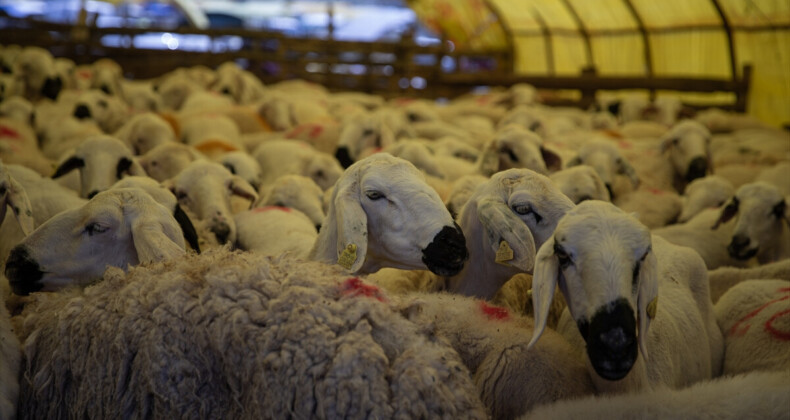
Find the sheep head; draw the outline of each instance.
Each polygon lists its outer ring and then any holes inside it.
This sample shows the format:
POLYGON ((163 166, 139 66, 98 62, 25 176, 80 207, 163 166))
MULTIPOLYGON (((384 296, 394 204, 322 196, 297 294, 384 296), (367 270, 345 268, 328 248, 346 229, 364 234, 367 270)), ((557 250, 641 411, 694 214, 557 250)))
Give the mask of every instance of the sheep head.
POLYGON ((714 175, 710 175, 703 178, 699 178, 689 183, 684 192, 683 197, 683 208, 678 220, 681 223, 689 221, 691 218, 705 209, 712 207, 722 207, 735 193, 735 189, 729 181, 723 178, 714 175))
POLYGON ((615 145, 608 141, 604 140, 593 140, 579 147, 578 156, 567 163, 567 167, 573 167, 581 164, 585 164, 593 167, 603 181, 610 193, 611 199, 615 198, 612 192, 612 188, 614 181, 616 175, 624 175, 628 177, 634 188, 638 188, 640 181, 635 170, 625 157, 621 154, 615 145))
POLYGON ((587 354, 594 369, 603 379, 620 380, 628 374, 636 361, 640 349, 644 358, 648 357, 646 345, 649 325, 655 314, 658 291, 656 260, 653 250, 650 230, 636 219, 609 203, 598 201, 585 201, 567 213, 559 222, 553 236, 538 250, 533 278, 532 298, 535 311, 535 327, 530 347, 536 343, 545 328, 554 290, 558 284, 567 301, 569 310, 587 344, 587 354))
POLYGON ((350 272, 370 273, 385 267, 408 269, 428 269, 440 275, 453 275, 461 270, 467 258, 466 241, 460 229, 455 223, 436 192, 427 185, 422 174, 409 162, 386 153, 379 153, 361 160, 347 169, 335 185, 325 221, 322 226, 319 237, 310 253, 310 258, 334 264, 338 262, 350 272))
POLYGON ((608 189, 593 167, 586 165, 579 165, 551 174, 550 178, 560 190, 576 204, 591 199, 606 201, 611 201, 611 197, 608 189))
POLYGON ((0 223, 2 223, 6 214, 7 208, 11 208, 12 212, 16 218, 25 236, 33 231, 35 224, 32 213, 32 206, 26 193, 23 186, 11 177, 3 163, 0 160, 0 223))
POLYGON ((5 273, 15 293, 21 295, 40 290, 56 290, 69 285, 84 285, 100 278, 108 265, 125 269, 130 265, 160 261, 184 254, 184 240, 181 231, 170 210, 159 204, 147 193, 140 189, 130 188, 106 191, 98 194, 82 207, 60 213, 41 225, 14 248, 7 259, 5 273))
POLYGON ((661 152, 669 151, 670 159, 677 175, 686 182, 690 182, 698 178, 704 177, 707 173, 711 172, 710 146, 711 136, 710 131, 701 123, 691 120, 685 120, 672 127, 661 139, 661 152))

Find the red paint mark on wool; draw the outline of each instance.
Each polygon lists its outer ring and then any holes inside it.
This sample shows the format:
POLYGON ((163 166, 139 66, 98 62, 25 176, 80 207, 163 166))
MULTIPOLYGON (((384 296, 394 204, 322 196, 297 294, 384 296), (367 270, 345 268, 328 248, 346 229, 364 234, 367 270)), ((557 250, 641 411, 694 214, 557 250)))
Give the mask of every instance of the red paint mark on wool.
POLYGON ((20 133, 15 130, 9 127, 5 126, 0 126, 0 137, 8 138, 8 137, 16 139, 20 139, 20 133))
POLYGON ((297 126, 287 133, 286 136, 288 138, 296 138, 302 134, 305 130, 306 126, 297 126))
POLYGON ((509 318, 509 313, 507 309, 500 307, 490 305, 484 301, 480 301, 480 308, 483 313, 488 316, 489 319, 496 320, 504 320, 509 318))
POLYGON ((346 280, 342 285, 341 295, 355 297, 362 296, 374 298, 382 302, 386 301, 379 288, 365 283, 359 277, 354 277, 346 280))
MULTIPOLYGON (((766 303, 748 314, 735 323, 728 332, 728 335, 733 336, 744 336, 748 331, 751 325, 747 324, 743 325, 744 323, 757 315, 765 309, 775 303, 790 299, 790 295, 788 295, 780 298, 774 299, 766 303)), ((776 314, 764 325, 770 334, 769 324, 772 324, 778 316, 776 314)))
POLYGON ((88 70, 83 70, 78 72, 78 77, 82 79, 88 79, 92 78, 92 72, 88 70))
POLYGON ((277 210, 285 212, 291 212, 291 208, 279 206, 264 206, 266 207, 255 208, 251 210, 254 213, 260 213, 273 210, 277 210))
POLYGON ((779 340, 786 341, 790 341, 790 332, 777 330, 773 325, 776 320, 782 316, 790 314, 790 309, 787 309, 776 313, 766 322, 764 326, 765 330, 775 338, 779 340))
POLYGON ((310 138, 314 139, 318 137, 323 132, 324 128, 320 125, 315 124, 317 125, 313 125, 311 129, 309 134, 310 138))
POLYGON ((664 191, 659 189, 653 188, 647 188, 647 191, 654 195, 661 195, 665 193, 664 191))

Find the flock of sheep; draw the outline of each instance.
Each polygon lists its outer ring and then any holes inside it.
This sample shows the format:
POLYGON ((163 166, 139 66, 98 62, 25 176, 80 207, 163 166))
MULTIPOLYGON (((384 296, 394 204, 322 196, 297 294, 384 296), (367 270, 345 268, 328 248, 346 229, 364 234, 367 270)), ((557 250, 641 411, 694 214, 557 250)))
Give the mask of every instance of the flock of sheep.
POLYGON ((0 418, 586 418, 782 419, 790 414, 790 134, 743 115, 710 109, 685 119, 678 99, 601 98, 597 111, 543 106, 535 88, 524 84, 441 102, 343 92, 296 80, 266 86, 236 64, 178 69, 153 80, 127 80, 118 64, 106 59, 80 66, 37 47, 0 47, 0 293, 0 418))

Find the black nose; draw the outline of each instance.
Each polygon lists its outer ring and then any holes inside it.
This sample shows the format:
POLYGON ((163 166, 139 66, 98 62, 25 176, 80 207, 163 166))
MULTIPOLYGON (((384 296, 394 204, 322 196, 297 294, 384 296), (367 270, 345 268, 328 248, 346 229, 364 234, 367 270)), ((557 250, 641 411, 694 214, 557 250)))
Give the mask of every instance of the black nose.
POLYGON ((468 257, 465 238, 459 226, 455 222, 453 226, 446 226, 435 236, 433 240, 423 251, 423 255, 422 260, 430 271, 436 274, 444 276, 451 276, 459 273, 468 257))
POLYGON ((347 168, 352 165, 355 161, 351 158, 348 147, 343 146, 337 148, 335 155, 336 159, 337 159, 343 168, 347 168))
POLYGON ((751 249, 748 248, 750 244, 750 240, 747 236, 740 234, 733 236, 733 237, 727 249, 730 256, 736 259, 743 260, 747 260, 755 256, 757 252, 757 248, 751 249))
POLYGON ((686 181, 689 182, 693 181, 694 179, 701 178, 705 176, 707 172, 708 164, 707 159, 703 157, 698 157, 693 159, 689 165, 688 170, 686 176, 686 181))
POLYGON ((317 232, 320 232, 322 225, 320 224, 316 224, 315 227, 317 232))
POLYGON ((87 196, 88 199, 91 199, 100 192, 99 190, 95 190, 90 192, 89 192, 87 196))
POLYGON ((93 117, 90 110, 86 105, 82 104, 76 107, 74 111, 73 116, 78 119, 85 119, 93 117))
POLYGON ((626 376, 630 371, 638 355, 638 347, 636 337, 636 323, 634 311, 625 299, 619 299, 606 305, 597 312, 588 325, 583 322, 579 323, 579 328, 587 344, 587 353, 591 363, 597 374, 606 380, 619 380, 626 376))
POLYGON ((41 90, 41 94, 46 97, 52 100, 56 100, 62 88, 62 81, 60 77, 55 77, 53 78, 47 78, 44 83, 41 90))
POLYGON ((225 244, 228 240, 230 233, 230 226, 224 222, 220 222, 213 225, 210 230, 213 232, 217 240, 221 244, 225 244))
POLYGON ((40 290, 43 286, 40 281, 44 273, 41 271, 38 263, 30 257, 28 250, 23 245, 18 245, 12 249, 6 262, 5 275, 8 279, 14 293, 18 295, 27 295, 32 292, 40 290))

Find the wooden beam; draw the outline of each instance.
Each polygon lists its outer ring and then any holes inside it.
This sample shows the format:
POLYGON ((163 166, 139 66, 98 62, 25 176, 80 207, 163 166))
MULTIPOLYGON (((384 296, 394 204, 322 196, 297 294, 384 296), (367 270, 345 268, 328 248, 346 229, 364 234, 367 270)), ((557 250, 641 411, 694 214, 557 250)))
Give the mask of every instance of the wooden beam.
MULTIPOLYGON (((651 77, 654 73, 652 59, 652 50, 649 41, 648 32, 643 21, 630 0, 623 0, 623 1, 635 20, 642 36, 644 47, 644 57, 647 75, 651 77)), ((651 91, 651 96, 654 94, 651 91)))
POLYGON ((584 43, 585 47, 586 61, 588 67, 594 65, 594 62, 592 50, 592 46, 589 32, 586 26, 569 0, 562 0, 562 2, 568 11, 575 21, 583 38, 584 43))
POLYGON ((510 59, 506 64, 507 68, 501 69, 505 72, 511 73, 515 71, 515 64, 517 55, 517 51, 515 42, 514 33, 508 22, 504 18, 504 14, 492 0, 484 0, 484 3, 489 10, 495 15, 501 26, 505 34, 508 44, 508 50, 510 53, 510 59))
POLYGON ((546 54, 547 70, 548 74, 552 75, 556 73, 554 51, 551 37, 551 33, 545 21, 538 11, 534 8, 530 11, 541 29, 542 35, 544 39, 544 47, 546 54))
POLYGON ((734 44, 732 31, 730 23, 719 1, 720 0, 711 0, 721 19, 726 35, 729 52, 731 76, 734 81, 738 78, 736 63, 735 49, 734 44))

